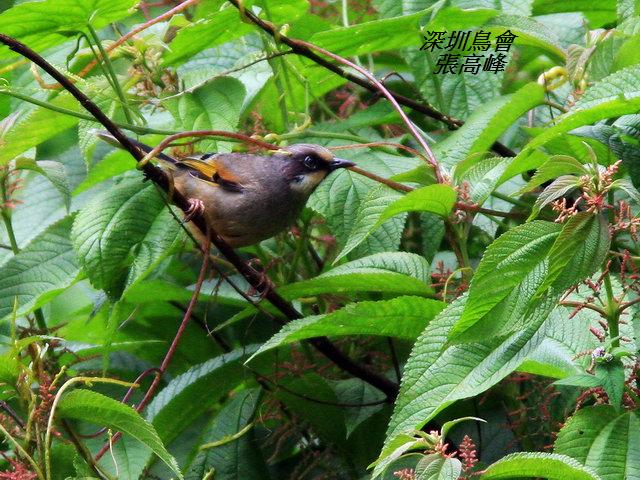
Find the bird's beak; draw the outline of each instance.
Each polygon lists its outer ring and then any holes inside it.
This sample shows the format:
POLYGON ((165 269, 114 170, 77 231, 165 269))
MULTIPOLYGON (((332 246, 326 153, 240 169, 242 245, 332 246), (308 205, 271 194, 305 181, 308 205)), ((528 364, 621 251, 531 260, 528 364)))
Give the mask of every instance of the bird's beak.
POLYGON ((346 168, 357 165, 355 163, 350 161, 338 158, 334 158, 332 162, 329 165, 329 171, 332 171, 341 168, 346 168))

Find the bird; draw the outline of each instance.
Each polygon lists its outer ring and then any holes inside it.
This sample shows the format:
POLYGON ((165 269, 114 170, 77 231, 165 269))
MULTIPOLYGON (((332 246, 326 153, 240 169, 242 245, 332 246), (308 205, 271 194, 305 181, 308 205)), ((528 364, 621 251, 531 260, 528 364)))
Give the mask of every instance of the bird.
MULTIPOLYGON (((354 162, 335 157, 331 151, 321 145, 302 143, 283 147, 271 154, 229 153, 207 153, 186 157, 178 160, 162 153, 156 156, 160 167, 168 173, 173 183, 173 188, 188 199, 190 207, 184 220, 199 238, 203 238, 202 233, 189 220, 198 213, 203 215, 209 228, 217 233, 230 246, 235 248, 252 245, 274 236, 292 225, 299 216, 311 194, 328 175, 337 170, 354 166, 354 162)), ((115 146, 121 147, 118 141, 107 132, 97 132, 100 138, 115 146)), ((131 142, 147 154, 153 148, 131 138, 131 142)))

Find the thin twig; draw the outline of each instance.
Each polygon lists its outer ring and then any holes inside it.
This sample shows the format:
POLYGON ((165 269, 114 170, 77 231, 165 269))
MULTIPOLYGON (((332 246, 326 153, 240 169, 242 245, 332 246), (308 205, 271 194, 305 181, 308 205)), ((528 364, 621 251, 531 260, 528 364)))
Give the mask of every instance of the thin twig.
POLYGON ((197 131, 193 131, 181 132, 170 135, 165 138, 139 161, 139 166, 141 167, 154 158, 165 149, 174 141, 182 138, 195 137, 199 137, 222 136, 237 139, 248 143, 252 143, 269 150, 277 150, 279 147, 270 143, 247 136, 242 134, 217 130, 199 130, 197 131))
POLYGON ((395 97, 391 94, 389 90, 370 73, 365 69, 346 59, 340 56, 311 43, 300 40, 298 42, 310 49, 315 50, 327 56, 356 70, 369 79, 382 94, 384 94, 395 109, 417 142, 424 150, 427 156, 428 162, 434 170, 438 183, 444 183, 444 179, 441 172, 436 158, 422 134, 417 129, 402 109, 395 97))
POLYGON ((628 308, 638 303, 640 303, 640 297, 638 297, 633 300, 620 304, 619 308, 619 312, 621 313, 628 308))
POLYGON ((589 303, 585 303, 574 301, 559 301, 559 305, 576 308, 584 308, 592 310, 600 314, 603 318, 607 318, 607 313, 599 307, 593 304, 589 303))
MULTIPOLYGON (((136 405, 135 410, 140 413, 151 400, 160 385, 163 375, 167 370, 170 364, 188 324, 198 299, 200 291, 208 270, 209 260, 210 237, 207 235, 205 242, 202 246, 203 260, 202 264, 194 290, 186 311, 169 348, 150 386, 140 402, 136 405)), ((106 443, 96 455, 95 459, 96 463, 111 447, 121 437, 121 433, 117 432, 112 438, 110 442, 106 443)), ((146 370, 141 376, 148 373, 146 370)))

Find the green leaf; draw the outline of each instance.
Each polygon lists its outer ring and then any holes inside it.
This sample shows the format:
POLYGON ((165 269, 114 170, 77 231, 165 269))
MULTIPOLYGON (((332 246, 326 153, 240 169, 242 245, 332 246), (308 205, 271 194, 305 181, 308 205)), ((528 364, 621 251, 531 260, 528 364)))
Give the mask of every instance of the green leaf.
MULTIPOLYGON (((443 75, 435 73, 439 55, 438 51, 434 52, 419 51, 419 49, 407 51, 404 55, 414 74, 416 84, 422 97, 440 111, 453 117, 467 119, 472 113, 500 95, 500 90, 503 75, 480 71, 476 74, 462 72, 455 75, 443 75)), ((424 27, 427 31, 433 29, 424 27)))
POLYGON ((585 212, 579 212, 568 220, 564 225, 549 253, 549 270, 545 282, 539 287, 539 294, 552 286, 557 290, 563 290, 592 275, 596 270, 602 266, 608 252, 611 241, 608 224, 602 215, 585 212))
POLYGON ((416 211, 433 213, 443 217, 447 217, 453 208, 457 195, 456 191, 450 186, 445 184, 437 184, 419 188, 408 193, 388 206, 381 214, 373 229, 375 229, 386 220, 400 213, 412 211, 416 211))
POLYGON ((158 394, 146 408, 146 418, 154 425, 160 437, 166 442, 172 440, 191 422, 213 404, 218 401, 220 397, 243 381, 244 368, 240 362, 256 351, 257 346, 249 345, 211 359, 199 365, 195 365, 184 373, 172 379, 158 394), (215 393, 211 388, 215 384, 215 393))
MULTIPOLYGON (((163 102, 182 130, 212 130, 235 131, 238 125, 242 104, 246 94, 245 86, 237 79, 230 77, 218 77, 191 92, 184 92, 163 102)), ((203 152, 220 150, 216 142, 211 139, 198 143, 198 149, 203 152)))
POLYGON ((544 101, 544 92, 542 87, 534 82, 521 87, 517 92, 497 98, 485 104, 468 118, 463 126, 437 145, 434 151, 436 158, 445 165, 454 166, 470 154, 488 151, 493 143, 522 115, 544 101))
POLYGON ((370 190, 362 201, 345 246, 337 256, 334 263, 345 257, 365 240, 369 235, 375 231, 377 223, 383 211, 393 202, 402 197, 402 194, 385 186, 381 185, 370 190))
POLYGON ((169 454, 152 425, 146 421, 132 408, 114 399, 89 390, 78 389, 70 392, 63 396, 56 411, 58 418, 71 418, 101 425, 131 436, 147 446, 181 479, 183 478, 176 460, 169 454))
POLYGON ((602 382, 600 379, 593 375, 588 374, 584 373, 573 375, 554 382, 554 385, 561 385, 581 387, 589 388, 594 387, 600 386, 602 382))
MULTIPOLYGON (((51 111, 42 107, 37 107, 22 115, 3 136, 2 148, 0 148, 0 166, 33 147, 76 125, 78 121, 77 117, 51 111), (25 130, 28 130, 29 134, 25 136, 25 130)), ((62 93, 49 102, 55 106, 76 111, 80 108, 78 102, 68 94, 62 93)), ((2 95, 2 89, 0 89, 0 95, 2 95)))
POLYGON ((0 320, 12 313, 15 299, 17 298, 18 304, 17 316, 22 316, 49 302, 77 280, 79 275, 79 270, 72 247, 70 237, 72 218, 68 217, 50 227, 38 236, 25 248, 18 254, 10 258, 8 262, 0 268, 0 320))
POLYGON ((485 202, 496 187, 508 163, 507 159, 501 157, 481 158, 475 156, 471 156, 456 165, 455 172, 456 183, 461 184, 466 181, 470 187, 470 195, 472 202, 481 205, 485 202))
POLYGON ((153 185, 144 185, 140 178, 132 177, 124 180, 112 188, 97 195, 80 211, 75 220, 72 231, 74 246, 81 264, 93 285, 106 291, 111 298, 119 298, 125 285, 131 285, 143 277, 161 260, 171 253, 172 247, 179 237, 180 229, 178 222, 171 218, 159 193, 153 185))
POLYGON ((516 164, 526 160, 533 150, 543 145, 550 140, 578 127, 596 122, 603 119, 629 114, 637 113, 640 108, 640 66, 636 65, 616 72, 603 79, 590 87, 568 112, 556 118, 555 125, 536 137, 513 159, 512 163, 516 164))
POLYGON ((459 459, 453 458, 447 458, 437 455, 427 455, 420 460, 416 466, 415 473, 415 480, 457 480, 460 476, 462 472, 462 465, 459 459))
POLYGON ((528 220, 534 219, 543 208, 555 200, 562 197, 579 186, 581 181, 580 178, 572 175, 562 175, 552 182, 537 198, 528 220))
POLYGON ((136 165, 135 160, 131 157, 130 153, 124 150, 117 149, 107 154, 97 163, 90 169, 87 175, 81 183, 73 189, 73 194, 77 195, 91 188, 104 181, 134 169, 136 165))
POLYGON ((426 324, 438 314, 444 306, 443 302, 419 297, 401 297, 390 300, 374 301, 366 301, 350 304, 343 308, 325 315, 312 316, 292 321, 283 326, 281 330, 270 339, 255 353, 254 357, 268 350, 306 339, 323 336, 370 335, 390 336, 409 339, 415 339, 424 329, 426 324))
POLYGON ((420 46, 422 41, 420 20, 428 13, 430 9, 427 9, 408 15, 365 22, 347 27, 336 28, 316 33, 311 37, 310 42, 334 53, 344 56, 360 55, 373 52, 395 49, 407 46, 420 46), (396 33, 392 36, 387 35, 391 31, 396 33))
POLYGON ((640 203, 640 192, 637 190, 629 179, 624 178, 622 179, 618 179, 612 182, 611 187, 613 190, 618 189, 624 191, 631 199, 637 203, 640 203))
POLYGON ((477 421, 485 423, 487 422, 484 419, 476 417, 469 416, 465 417, 457 418, 453 420, 445 422, 440 429, 440 433, 443 438, 447 438, 449 431, 454 427, 460 423, 467 421, 477 421))
MULTIPOLYGON (((420 428, 446 407, 458 400, 480 394, 497 383, 512 371, 540 345, 544 338, 542 334, 550 323, 565 321, 565 309, 546 315, 546 303, 542 305, 541 313, 535 310, 526 326, 503 340, 493 337, 485 337, 484 341, 474 343, 447 346, 447 337, 453 325, 461 317, 466 296, 455 301, 429 323, 414 345, 405 367, 401 388, 388 429, 386 444, 388 445, 405 432, 420 428)), ((556 302, 548 301, 552 306, 556 302)))
POLYGON ((375 414, 384 408, 384 404, 385 396, 381 391, 358 378, 345 379, 333 383, 333 387, 339 402, 343 404, 352 405, 344 410, 345 420, 345 424, 347 439, 361 425, 375 414))
POLYGON ((572 157, 565 155, 555 155, 537 169, 536 172, 529 182, 518 193, 518 195, 531 191, 546 182, 565 175, 585 175, 589 173, 587 169, 579 161, 572 157))
MULTIPOLYGON (((340 247, 346 245, 352 232, 356 227, 356 221, 365 205, 364 200, 372 189, 379 187, 378 183, 351 171, 341 169, 330 174, 318 187, 307 202, 307 206, 325 217, 330 228, 340 247)), ((399 217, 388 220, 378 229, 369 234, 350 254, 351 258, 387 251, 394 251, 398 249, 405 219, 399 217)), ((359 167, 386 178, 415 166, 407 157, 371 152, 366 155, 357 157, 350 155, 346 152, 340 155, 348 159, 356 159, 359 167)))
POLYGON ((500 15, 488 21, 483 27, 483 29, 499 35, 503 34, 507 29, 518 37, 514 40, 514 45, 521 46, 529 46, 537 48, 543 51, 558 60, 563 61, 566 57, 563 46, 554 31, 542 24, 531 18, 515 15, 500 15))
POLYGON ((553 0, 534 0, 533 5, 533 15, 547 15, 556 13, 577 12, 584 16, 589 20, 591 28, 596 28, 606 24, 615 23, 616 19, 616 4, 615 0, 605 0, 597 3, 581 0, 566 0, 562 2, 557 2, 553 0))
POLYGON ((179 250, 180 245, 184 244, 187 237, 180 224, 175 217, 179 215, 174 207, 174 214, 167 207, 161 210, 154 218, 147 232, 136 244, 136 251, 130 267, 126 281, 127 290, 146 278, 153 270, 171 254, 179 250))
POLYGON ((488 467, 480 478, 484 480, 499 479, 542 477, 551 480, 600 480, 597 474, 574 459, 565 455, 541 452, 520 452, 508 455, 488 467))
POLYGON ((385 252, 364 257, 338 266, 314 278, 283 286, 278 288, 278 292, 286 298, 291 299, 307 296, 327 293, 332 294, 346 294, 354 292, 370 291, 403 294, 426 295, 433 293, 430 283, 430 272, 429 265, 424 258, 418 255, 405 252, 385 252))
MULTIPOLYGON (((77 31, 85 31, 89 20, 96 30, 127 16, 139 0, 45 0, 36 2, 24 2, 5 11, 0 14, 0 32, 18 39, 33 49, 39 51, 65 41, 77 31)), ((3 45, 0 49, 0 59, 4 59, 14 54, 3 45)))
MULTIPOLYGON (((522 225, 508 231, 492 243, 486 251, 472 280, 469 291, 469 297, 462 316, 451 331, 451 340, 465 338, 465 333, 477 324, 495 328, 494 319, 488 314, 501 302, 518 290, 525 280, 544 263, 549 252, 561 229, 556 223, 537 221, 522 225)), ((534 278, 534 290, 529 292, 530 298, 538 286, 534 278)))
POLYGON ((36 161, 24 158, 20 158, 15 161, 15 169, 20 170, 29 170, 34 171, 42 175, 49 180, 54 187, 59 191, 63 198, 67 211, 70 207, 71 195, 70 188, 66 172, 64 166, 60 162, 45 160, 36 161))
POLYGON ((241 21, 240 14, 235 8, 226 8, 207 17, 180 29, 170 44, 164 58, 164 63, 168 65, 178 65, 203 50, 215 47, 229 41, 239 38, 252 31, 252 27, 241 21))
POLYGON ((428 447, 425 441, 421 439, 419 440, 410 435, 399 435, 388 443, 382 451, 379 458, 368 467, 370 468, 375 466, 375 469, 371 475, 372 480, 377 479, 380 475, 385 474, 384 480, 389 479, 388 474, 393 472, 398 464, 402 465, 404 461, 408 461, 412 464, 416 464, 415 459, 420 457, 416 454, 407 455, 407 452, 418 450, 424 450, 428 447))
POLYGON ((190 466, 185 476, 186 480, 202 480, 210 470, 214 468, 216 480, 238 480, 270 478, 264 461, 251 431, 244 433, 237 438, 234 436, 250 426, 259 403, 260 393, 259 389, 247 389, 239 392, 229 400, 206 428, 201 439, 201 443, 221 442, 222 445, 199 451, 190 466))
POLYGON ((609 399, 610 404, 616 409, 620 408, 624 389, 625 387, 625 373, 623 363, 619 360, 614 360, 597 364, 595 374, 598 379, 605 390, 609 399))
POLYGON ((595 471, 604 480, 613 480, 640 477, 640 420, 637 411, 633 411, 618 413, 614 407, 607 405, 583 407, 569 419, 559 433, 554 448, 555 453, 567 455, 595 471))

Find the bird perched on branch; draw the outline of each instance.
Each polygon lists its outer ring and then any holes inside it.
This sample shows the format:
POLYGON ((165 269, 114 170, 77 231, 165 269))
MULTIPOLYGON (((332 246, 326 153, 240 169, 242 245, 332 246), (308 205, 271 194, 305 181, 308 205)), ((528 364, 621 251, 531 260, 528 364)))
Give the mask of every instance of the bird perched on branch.
MULTIPOLYGON (((354 166, 353 162, 334 157, 333 153, 322 146, 311 144, 295 144, 276 151, 270 155, 239 153, 208 154, 176 160, 165 154, 156 155, 160 165, 171 177, 175 189, 190 201, 191 207, 187 215, 187 220, 197 213, 203 214, 209 227, 217 233, 232 247, 251 245, 277 234, 293 224, 316 187, 334 170, 354 166)), ((99 137, 113 145, 120 147, 116 139, 107 133, 99 132, 99 137)), ((144 153, 149 153, 152 148, 139 142, 132 140, 144 153)))

